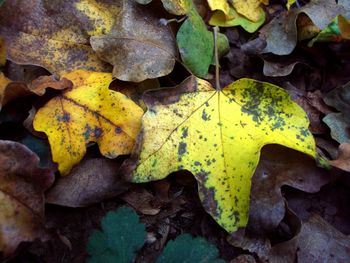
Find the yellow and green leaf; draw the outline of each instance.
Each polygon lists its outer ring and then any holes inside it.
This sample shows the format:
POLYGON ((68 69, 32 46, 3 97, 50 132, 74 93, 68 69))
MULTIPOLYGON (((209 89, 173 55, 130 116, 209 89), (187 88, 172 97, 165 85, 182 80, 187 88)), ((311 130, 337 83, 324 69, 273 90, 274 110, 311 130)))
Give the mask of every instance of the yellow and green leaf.
POLYGON ((134 146, 135 139, 140 127, 143 110, 127 97, 120 93, 108 89, 109 85, 112 80, 112 74, 106 73, 83 71, 75 71, 62 76, 73 82, 73 88, 50 100, 44 107, 40 108, 35 117, 33 123, 35 130, 45 132, 49 140, 52 152, 53 160, 58 163, 59 169, 62 175, 67 175, 73 166, 79 162, 84 156, 86 151, 86 147, 89 142, 97 142, 100 150, 103 155, 109 158, 114 158, 122 154, 129 154, 134 146))
POLYGON ((145 182, 164 178, 173 171, 187 170, 193 173, 198 183, 199 196, 206 211, 225 229, 229 232, 234 232, 240 227, 246 226, 248 220, 249 198, 252 176, 258 163, 261 149, 265 144, 280 144, 315 157, 315 143, 313 137, 308 129, 309 122, 305 113, 296 103, 292 102, 288 94, 282 89, 274 85, 249 79, 241 79, 227 86, 221 91, 214 90, 208 82, 191 77, 175 88, 165 89, 146 93, 144 97, 148 109, 143 118, 142 138, 138 141, 132 159, 127 162, 124 167, 126 173, 131 173, 131 180, 135 182, 145 182))

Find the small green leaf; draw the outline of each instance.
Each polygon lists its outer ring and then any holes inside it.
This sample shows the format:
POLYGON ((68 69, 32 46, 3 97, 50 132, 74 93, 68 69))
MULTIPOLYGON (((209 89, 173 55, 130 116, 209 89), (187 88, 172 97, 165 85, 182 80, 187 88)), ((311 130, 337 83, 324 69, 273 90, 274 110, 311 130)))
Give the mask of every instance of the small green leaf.
POLYGON ((219 258, 219 254, 217 248, 204 239, 199 237, 195 238, 188 234, 182 234, 173 241, 169 241, 166 246, 161 256, 158 258, 157 263, 192 263, 196 262, 207 263, 224 263, 225 261, 219 258))
MULTIPOLYGON (((204 79, 207 76, 209 67, 213 61, 214 53, 214 39, 213 32, 209 31, 206 25, 194 6, 188 14, 188 17, 181 26, 177 34, 177 42, 180 52, 182 60, 187 67, 191 70, 193 74, 204 79)), ((228 41, 225 35, 218 33, 218 50, 220 55, 226 54, 229 49, 228 41)))
POLYGON ((146 233, 144 224, 140 223, 138 215, 131 209, 126 207, 122 207, 115 212, 109 212, 101 221, 102 232, 96 229, 90 236, 87 247, 88 252, 91 256, 88 261, 90 263, 131 263, 135 257, 135 253, 144 243, 146 233))

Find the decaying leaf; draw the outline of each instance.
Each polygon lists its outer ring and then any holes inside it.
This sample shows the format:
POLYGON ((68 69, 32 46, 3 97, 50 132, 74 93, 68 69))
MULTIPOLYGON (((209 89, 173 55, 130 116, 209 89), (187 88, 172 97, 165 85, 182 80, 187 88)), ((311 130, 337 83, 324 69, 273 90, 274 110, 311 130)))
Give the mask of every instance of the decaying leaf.
POLYGON ((100 60, 89 44, 89 37, 104 34, 110 31, 120 11, 120 6, 119 1, 104 1, 100 0, 92 1, 81 0, 67 1, 53 1, 39 0, 29 1, 21 0, 19 1, 6 1, 0 10, 0 33, 6 40, 8 52, 8 59, 20 64, 33 64, 43 66, 51 72, 60 75, 78 69, 101 71, 110 71, 110 65, 100 60))
POLYGON ((34 80, 28 84, 24 82, 19 82, 15 81, 13 82, 5 77, 1 72, 0 75, 0 107, 5 105, 9 102, 13 100, 22 96, 34 94, 41 96, 45 93, 47 88, 51 88, 59 90, 68 89, 72 87, 72 83, 67 79, 63 78, 60 80, 56 80, 54 76, 42 76, 34 80))
POLYGON ((350 144, 348 143, 341 143, 339 147, 339 153, 337 159, 329 161, 329 164, 333 166, 341 169, 345 171, 350 172, 350 144))
POLYGON ((63 206, 74 207, 78 207, 87 206, 101 201, 108 198, 111 198, 127 190, 128 184, 116 176, 116 172, 120 165, 120 162, 113 160, 98 158, 91 159, 84 159, 75 167, 71 171, 70 176, 57 178, 54 186, 46 193, 46 202, 63 206))
POLYGON ((99 146, 101 153, 108 158, 114 158, 122 154, 126 154, 130 153, 140 126, 140 122, 143 110, 123 94, 107 89, 112 79, 111 73, 105 73, 82 71, 75 71, 62 76, 72 81, 73 85, 72 90, 66 91, 51 100, 43 107, 39 109, 34 119, 33 125, 35 130, 45 132, 48 137, 52 150, 53 160, 58 163, 60 171, 62 175, 67 175, 73 166, 79 162, 83 157, 86 151, 86 145, 90 142, 97 142, 99 146))
POLYGON ((260 161, 252 179, 252 183, 250 211, 248 228, 256 233, 271 233, 278 225, 282 220, 285 215, 285 206, 284 199, 281 192, 281 187, 287 185, 305 192, 314 193, 319 191, 322 186, 330 182, 332 178, 325 169, 317 167, 314 160, 296 151, 276 145, 267 145, 262 150, 260 161))
POLYGON ((335 113, 330 113, 323 118, 323 121, 329 126, 331 130, 331 137, 340 143, 350 143, 350 121, 349 117, 350 111, 350 82, 343 86, 344 87, 339 87, 333 90, 324 96, 324 100, 326 104, 336 109, 341 112, 335 113))
POLYGON ((172 70, 174 66, 176 57, 176 49, 172 32, 169 26, 159 24, 161 15, 157 9, 153 4, 145 6, 140 5, 130 0, 121 1, 121 11, 110 31, 100 35, 91 37, 90 41, 93 48, 101 58, 114 66, 113 71, 113 76, 121 80, 139 82, 149 78, 157 78, 169 74, 172 70))
POLYGON ((127 174, 136 167, 130 179, 135 182, 143 182, 162 179, 172 172, 180 170, 187 170, 193 173, 198 182, 199 194, 205 209, 227 232, 232 232, 247 224, 251 178, 259 160, 260 150, 265 144, 277 143, 298 150, 311 156, 315 157, 315 143, 311 134, 308 130, 308 121, 306 115, 299 106, 291 101, 287 93, 278 87, 271 84, 248 79, 241 79, 229 85, 219 92, 215 91, 208 82, 194 78, 189 78, 178 87, 146 93, 144 97, 148 110, 143 118, 142 138, 138 141, 132 160, 126 162, 124 168, 127 174))
POLYGON ((298 235, 289 241, 278 244, 273 247, 268 261, 273 263, 282 262, 290 263, 297 262, 308 262, 312 263, 321 262, 347 262, 350 257, 350 237, 343 234, 331 226, 318 215, 314 214, 310 219, 302 224, 301 229, 298 235))
POLYGON ((297 43, 297 32, 296 21, 300 13, 305 13, 320 30, 326 28, 331 21, 338 15, 340 14, 345 16, 347 11, 344 7, 335 3, 335 1, 321 0, 315 0, 298 9, 293 9, 279 15, 261 29, 259 38, 245 44, 242 48, 254 53, 268 53, 270 52, 277 55, 288 55, 293 51, 297 43), (256 44, 261 41, 265 42, 265 46, 258 47, 256 44))
POLYGON ((21 144, 14 142, 1 140, 0 143, 0 203, 1 210, 0 217, 0 250, 5 257, 14 252, 19 243, 26 241, 32 241, 43 234, 44 214, 44 203, 43 192, 53 183, 54 175, 50 170, 39 168, 39 158, 26 147, 21 144))

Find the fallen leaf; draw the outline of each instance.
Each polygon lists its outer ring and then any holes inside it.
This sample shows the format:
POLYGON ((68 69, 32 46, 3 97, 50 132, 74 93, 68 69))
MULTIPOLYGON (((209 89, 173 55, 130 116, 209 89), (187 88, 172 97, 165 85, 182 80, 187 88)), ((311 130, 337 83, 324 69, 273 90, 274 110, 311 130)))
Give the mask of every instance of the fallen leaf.
POLYGON ((306 14, 319 29, 323 29, 327 27, 330 22, 339 14, 346 15, 346 10, 343 6, 337 5, 334 1, 322 0, 315 0, 298 9, 292 9, 287 12, 283 12, 266 25, 260 30, 260 34, 258 38, 249 42, 242 46, 242 48, 248 50, 257 54, 270 52, 277 55, 288 55, 293 51, 297 43, 297 30, 296 21, 300 13, 306 14), (257 49, 258 45, 255 44, 261 41, 266 43, 257 49))
POLYGON ((189 78, 178 87, 146 93, 144 99, 148 109, 143 118, 142 138, 138 141, 131 159, 124 164, 125 174, 129 174, 135 168, 130 179, 135 182, 143 182, 162 179, 172 172, 180 170, 187 170, 193 173, 198 183, 199 195, 206 210, 221 226, 229 232, 233 232, 247 224, 249 207, 250 180, 258 163, 261 149, 265 144, 278 143, 315 157, 315 143, 311 134, 308 130, 308 121, 306 115, 299 106, 291 101, 288 94, 277 86, 249 79, 241 79, 231 84, 219 92, 215 91, 208 82, 199 79, 189 78))
MULTIPOLYGON (((193 7, 187 16, 188 16, 179 29, 176 38, 182 60, 187 67, 191 70, 194 75, 204 78, 207 77, 209 66, 214 62, 214 37, 213 32, 209 32, 206 25, 198 13, 195 7, 193 7)), ((229 44, 225 35, 218 33, 218 50, 220 55, 226 54, 229 49, 229 44)))
POLYGON ((312 47, 314 43, 319 42, 339 42, 345 40, 350 40, 350 20, 348 20, 339 14, 328 26, 317 34, 317 36, 312 39, 308 44, 309 47, 312 47))
POLYGON ((73 88, 50 100, 44 107, 40 108, 35 116, 33 124, 35 130, 45 132, 48 137, 51 147, 53 160, 58 163, 60 171, 62 175, 67 175, 73 166, 79 162, 83 157, 86 151, 86 145, 90 142, 97 142, 99 146, 101 153, 108 158, 114 158, 122 154, 129 154, 132 148, 141 123, 140 123, 143 110, 123 94, 107 89, 112 79, 111 73, 105 73, 82 71, 75 71, 62 76, 73 82, 73 88))
POLYGON ((54 180, 54 175, 50 170, 39 168, 39 158, 26 147, 21 144, 15 142, 0 140, 0 202, 1 206, 0 221, 0 250, 5 258, 13 253, 19 244, 26 241, 31 241, 42 236, 44 223, 44 201, 43 194, 46 189, 50 187, 54 180))
POLYGON ((260 161, 252 178, 252 185, 249 218, 248 224, 246 228, 236 232, 229 236, 229 240, 230 244, 242 248, 258 255, 260 259, 267 259, 271 248, 270 233, 274 233, 285 217, 289 212, 286 206, 285 199, 281 191, 282 186, 289 186, 306 192, 313 193, 318 192, 323 186, 331 181, 333 177, 325 170, 318 167, 313 159, 307 157, 301 153, 278 145, 267 145, 262 148, 260 161))
POLYGON ((236 11, 233 7, 229 6, 228 14, 227 15, 221 11, 216 11, 210 19, 209 24, 211 25, 223 27, 229 27, 240 26, 245 30, 250 33, 252 33, 256 31, 265 21, 266 16, 265 12, 261 9, 259 19, 256 21, 252 21, 243 16, 236 12, 236 11))
POLYGON ((261 12, 264 12, 260 6, 260 0, 230 0, 233 6, 238 13, 244 16, 250 20, 254 22, 258 22, 261 18, 261 12))
POLYGON ((116 172, 120 165, 119 161, 99 158, 95 158, 91 159, 85 159, 72 169, 70 176, 57 178, 54 186, 46 193, 46 202, 48 203, 71 207, 81 207, 90 205, 101 201, 108 198, 111 198, 127 190, 128 184, 116 176, 116 172))
POLYGON ((322 186, 330 182, 333 177, 324 169, 318 167, 313 159, 306 156, 296 151, 276 145, 267 145, 262 150, 259 164, 252 179, 252 184, 250 210, 248 228, 256 233, 271 233, 280 223, 285 215, 285 201, 281 191, 281 187, 287 185, 305 192, 312 193, 318 192, 322 186))
POLYGON ((284 262, 288 263, 299 262, 308 262, 312 263, 321 262, 347 262, 350 257, 350 237, 343 234, 334 228, 315 213, 310 219, 302 224, 299 234, 291 240, 275 245, 272 249, 269 258, 269 262, 284 262))
POLYGON ((6 40, 8 55, 8 59, 20 64, 33 64, 43 66, 52 73, 60 75, 75 70, 80 69, 110 72, 110 65, 100 60, 89 44, 90 37, 107 33, 111 30, 113 24, 120 11, 120 6, 119 1, 115 2, 98 0, 90 0, 62 1, 58 2, 39 0, 29 1, 22 0, 18 1, 6 1, 0 10, 0 33, 6 40))
POLYGON ((340 143, 350 143, 350 121, 348 117, 350 113, 350 82, 345 85, 337 88, 333 90, 324 96, 324 100, 326 104, 336 109, 341 112, 335 113, 330 113, 326 115, 322 120, 329 126, 331 130, 331 137, 340 143))
POLYGON ((167 75, 173 70, 176 58, 176 49, 172 32, 169 26, 164 25, 160 25, 159 20, 161 16, 158 9, 153 6, 155 5, 142 6, 129 0, 121 1, 121 11, 110 31, 105 34, 94 36, 90 38, 90 43, 101 59, 108 62, 114 66, 113 71, 113 77, 117 78, 124 81, 130 81, 139 82, 151 78, 155 78, 167 75))
POLYGON ((290 9, 291 5, 292 5, 297 1, 295 0, 287 0, 287 8, 290 9))
POLYGON ((230 6, 226 0, 207 0, 209 6, 212 11, 219 10, 223 12, 226 18, 230 18, 230 13, 229 15, 230 7, 230 6))
POLYGON ((339 147, 339 153, 337 159, 328 161, 330 165, 341 169, 345 171, 350 172, 350 144, 348 143, 341 143, 339 147))
POLYGON ((68 80, 64 78, 60 80, 56 80, 54 76, 42 76, 34 80, 28 84, 22 81, 21 82, 17 81, 12 81, 8 79, 0 72, 0 107, 5 105, 15 99, 23 96, 35 94, 41 96, 45 93, 47 88, 52 88, 58 90, 68 89, 72 87, 72 83, 68 80))
POLYGON ((135 188, 136 189, 132 189, 126 193, 123 194, 119 197, 131 206, 137 211, 145 215, 157 215, 160 211, 160 207, 155 207, 154 204, 155 196, 153 196, 150 192, 145 189, 141 189, 135 188))

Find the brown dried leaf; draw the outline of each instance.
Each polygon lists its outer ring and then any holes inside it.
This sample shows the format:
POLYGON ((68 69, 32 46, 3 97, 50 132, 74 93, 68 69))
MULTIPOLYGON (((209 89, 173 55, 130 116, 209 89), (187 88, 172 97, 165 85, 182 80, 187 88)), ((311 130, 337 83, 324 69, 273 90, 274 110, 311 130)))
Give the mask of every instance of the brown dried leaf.
POLYGON ((283 262, 287 263, 300 262, 316 263, 321 262, 348 262, 350 257, 350 237, 343 234, 334 228, 315 213, 308 221, 303 223, 299 234, 292 239, 274 246, 271 250, 271 253, 269 257, 269 262, 274 263, 283 262))
POLYGON ((350 172, 350 144, 348 143, 341 143, 339 147, 339 152, 338 156, 336 160, 329 161, 329 165, 330 164, 335 167, 339 168, 345 171, 350 172))
POLYGON ((266 235, 275 230, 286 214, 285 200, 281 192, 281 186, 287 185, 303 191, 313 193, 319 191, 321 187, 331 180, 331 176, 324 170, 317 167, 314 160, 300 153, 287 148, 275 145, 268 145, 263 148, 259 164, 254 174, 252 181, 252 185, 249 220, 246 233, 236 233, 233 237, 233 244, 258 254, 262 258, 266 258, 269 252, 271 245, 266 235))
POLYGON ((58 90, 60 90, 72 88, 73 84, 70 80, 63 78, 60 80, 56 80, 54 76, 42 76, 32 81, 31 83, 27 84, 24 82, 12 82, 2 75, 0 77, 0 108, 8 103, 13 100, 20 97, 32 94, 36 94, 40 96, 44 95, 48 87, 58 90))
POLYGON ((50 187, 54 179, 54 175, 50 170, 39 168, 39 158, 26 147, 19 143, 8 141, 0 141, 0 204, 1 208, 0 219, 0 249, 5 257, 14 252, 19 243, 26 241, 32 241, 42 235, 44 219, 44 199, 43 192, 50 187))
POLYGON ((139 5, 133 1, 123 0, 120 14, 117 18, 111 31, 105 34, 91 37, 90 42, 92 47, 103 60, 108 62, 114 66, 113 71, 113 77, 126 81, 130 81, 139 82, 151 78, 155 78, 167 75, 172 71, 175 64, 176 50, 175 41, 170 27, 158 23, 161 16, 159 9, 152 3, 146 6, 139 5))
POLYGON ((111 66, 100 60, 91 47, 89 43, 90 36, 100 34, 109 30, 120 10, 118 1, 104 1, 100 0, 92 1, 77 0, 69 1, 58 1, 36 0, 30 1, 20 0, 18 1, 6 1, 2 6, 0 10, 0 33, 6 41, 8 52, 7 56, 10 60, 20 64, 31 64, 43 66, 52 73, 60 75, 67 72, 79 69, 102 71, 109 71, 111 66))
POLYGON ((117 160, 113 160, 98 158, 93 159, 85 159, 70 171, 70 176, 60 177, 55 184, 47 193, 46 198, 47 203, 57 204, 59 205, 71 207, 78 207, 87 206, 91 204, 96 203, 108 198, 114 197, 124 191, 128 188, 128 184, 116 176, 116 172, 120 164, 117 160))

